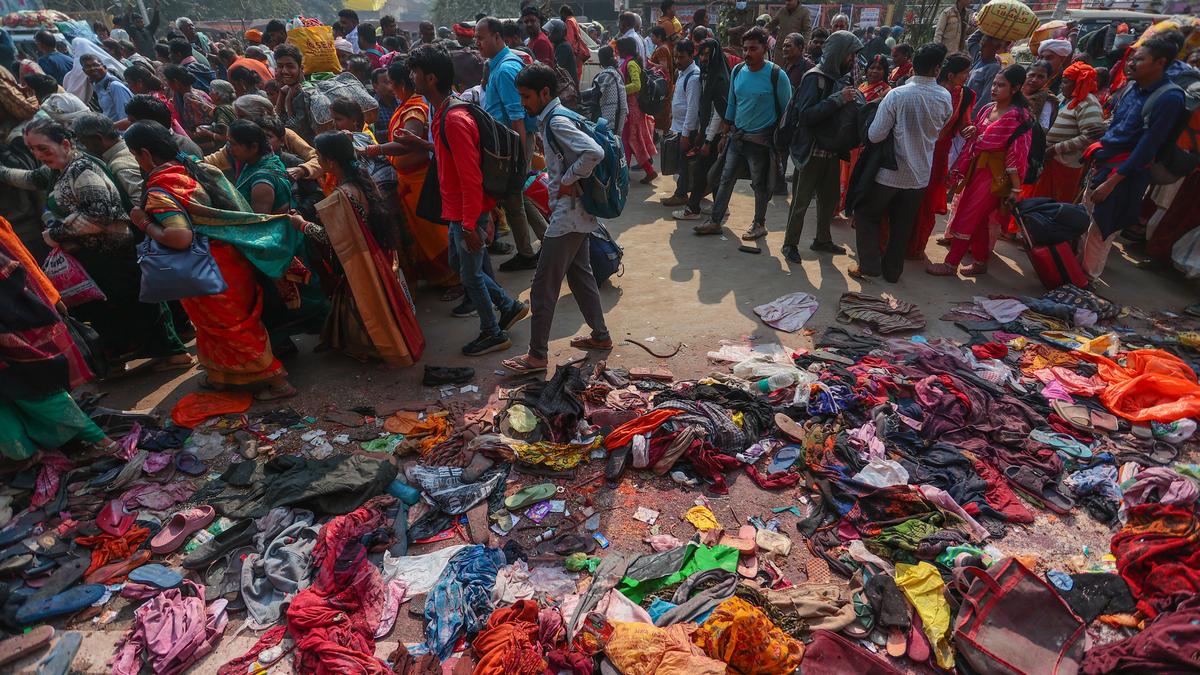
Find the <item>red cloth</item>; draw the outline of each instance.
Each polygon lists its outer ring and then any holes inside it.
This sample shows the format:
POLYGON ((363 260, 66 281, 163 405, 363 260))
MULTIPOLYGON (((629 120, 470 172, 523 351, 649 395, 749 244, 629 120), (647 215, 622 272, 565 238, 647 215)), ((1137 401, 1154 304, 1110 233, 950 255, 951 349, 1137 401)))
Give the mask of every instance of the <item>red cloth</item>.
POLYGON ((1125 580, 1137 602, 1138 609, 1150 617, 1169 611, 1179 602, 1200 592, 1200 522, 1191 506, 1167 505, 1156 503, 1147 503, 1127 508, 1127 524, 1111 539, 1111 549, 1116 559, 1117 570, 1125 580))
POLYGON ((977 359, 1001 359, 1008 355, 1008 348, 1005 344, 994 342, 971 345, 971 350, 977 359))
POLYGON ((41 466, 36 481, 35 493, 30 499, 32 507, 40 507, 49 502, 58 494, 62 476, 68 472, 73 466, 71 460, 57 450, 43 450, 41 458, 41 466))
POLYGON ((985 501, 995 510, 1005 515, 1009 522, 1024 523, 1033 523, 1035 518, 1033 514, 1017 496, 1003 476, 1000 471, 987 462, 977 459, 972 459, 972 464, 977 474, 986 482, 985 501))
POLYGON ((537 600, 519 600, 510 607, 496 609, 489 618, 487 625, 471 642, 478 658, 473 675, 540 675, 546 671, 546 665, 538 639, 539 633, 539 611, 537 600))
POLYGON ((673 409, 663 409, 653 411, 629 421, 616 428, 605 438, 604 445, 606 449, 611 450, 621 447, 629 443, 635 435, 648 433, 656 429, 672 417, 682 414, 683 410, 673 409))
POLYGON ((539 30, 536 36, 530 39, 526 46, 528 47, 538 61, 554 68, 556 64, 553 46, 544 32, 539 30))
POLYGON ((85 576, 111 562, 125 559, 130 557, 150 535, 149 529, 134 525, 123 535, 113 535, 102 532, 94 536, 75 538, 75 544, 91 549, 91 564, 85 572, 85 576))
POLYGON ((218 669, 217 675, 243 675, 248 672, 248 666, 257 660, 258 656, 263 650, 271 648, 280 643, 288 628, 283 625, 276 625, 267 630, 249 650, 241 656, 226 663, 218 669))
POLYGON ((479 134, 478 126, 467 110, 460 106, 444 113, 440 110, 434 112, 431 122, 431 132, 434 140, 440 190, 442 199, 442 218, 448 221, 461 222, 464 229, 469 230, 475 229, 479 216, 491 210, 496 203, 483 192, 480 163, 479 134), (443 116, 444 120, 446 143, 442 140, 443 116))
POLYGON ((745 472, 752 479, 759 488, 766 489, 775 489, 779 488, 790 487, 798 483, 801 477, 798 473, 787 471, 782 471, 771 474, 764 474, 759 472, 755 465, 746 465, 745 472))
POLYGON ((724 474, 743 464, 734 457, 721 453, 710 443, 704 440, 695 440, 684 453, 684 457, 688 459, 697 474, 711 483, 710 490, 715 494, 728 494, 728 488, 724 474))

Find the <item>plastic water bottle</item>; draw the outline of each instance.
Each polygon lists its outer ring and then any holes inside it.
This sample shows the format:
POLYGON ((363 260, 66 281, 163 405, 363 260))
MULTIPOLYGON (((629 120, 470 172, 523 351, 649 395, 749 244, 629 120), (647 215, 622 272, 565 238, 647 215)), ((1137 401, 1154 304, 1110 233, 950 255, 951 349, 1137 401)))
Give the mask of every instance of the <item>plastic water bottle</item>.
POLYGON ((769 393, 777 391, 796 384, 797 380, 795 373, 781 371, 771 375, 767 378, 758 382, 758 388, 764 393, 769 393))

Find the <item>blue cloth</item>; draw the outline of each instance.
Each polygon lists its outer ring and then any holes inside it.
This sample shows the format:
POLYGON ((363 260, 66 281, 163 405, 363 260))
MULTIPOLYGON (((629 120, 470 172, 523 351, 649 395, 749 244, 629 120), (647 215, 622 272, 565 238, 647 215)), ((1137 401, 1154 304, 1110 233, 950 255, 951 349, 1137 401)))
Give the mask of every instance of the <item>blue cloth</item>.
POLYGON ((55 78, 60 85, 63 84, 65 76, 73 67, 73 61, 71 57, 56 51, 53 53, 39 57, 37 61, 44 73, 55 78))
POLYGON ((651 616, 652 621, 657 622, 660 616, 661 616, 671 609, 672 609, 678 606, 676 604, 663 600, 660 598, 655 598, 651 604, 647 609, 647 613, 651 616))
POLYGON ((488 258, 486 246, 475 252, 471 252, 466 245, 462 225, 458 222, 451 222, 449 226, 449 246, 448 257, 451 268, 458 272, 467 297, 478 313, 481 333, 491 336, 502 333, 494 307, 503 312, 512 308, 516 301, 509 296, 485 270, 488 258))
MULTIPOLYGON (((1130 87, 1120 98, 1113 113, 1108 129, 1100 140, 1101 148, 1094 154, 1097 160, 1109 159, 1126 152, 1131 154, 1117 166, 1117 172, 1124 176, 1144 173, 1144 169, 1154 158, 1167 139, 1184 110, 1184 94, 1178 90, 1162 94, 1149 114, 1150 126, 1146 128, 1143 116, 1143 106, 1151 94, 1160 87, 1167 86, 1169 79, 1165 78, 1145 89, 1131 82, 1130 87)), ((1102 166, 1096 173, 1102 181, 1111 171, 1111 167, 1102 166)))
POLYGON ((428 595, 424 613, 426 621, 426 644, 431 652, 443 661, 448 658, 461 638, 471 639, 484 627, 494 608, 491 601, 491 593, 500 567, 506 563, 502 550, 473 545, 466 547, 453 556, 439 579, 428 595))
POLYGON ((1118 473, 1116 467, 1111 465, 1101 465, 1071 473, 1066 480, 1072 491, 1077 498, 1096 493, 1111 502, 1120 502, 1122 498, 1122 491, 1117 481, 1118 473))
POLYGON ((974 92, 976 98, 971 113, 972 120, 986 104, 991 102, 991 86, 995 77, 1000 71, 1001 65, 998 58, 986 64, 976 58, 965 84, 967 88, 974 92))
POLYGON ((379 105, 378 117, 373 130, 377 141, 382 144, 391 141, 388 135, 388 129, 390 121, 400 104, 399 100, 393 97, 391 103, 387 103, 376 94, 376 99, 379 105))
POLYGON ((776 103, 781 115, 791 100, 792 90, 787 75, 779 69, 773 93, 771 85, 771 74, 779 68, 768 60, 758 71, 753 71, 747 66, 741 66, 730 84, 729 101, 725 117, 733 126, 748 133, 756 133, 777 124, 776 103))
POLYGON ((515 77, 524 66, 523 60, 509 49, 505 47, 488 61, 489 75, 482 106, 486 111, 503 124, 509 125, 514 120, 525 120, 527 115, 521 103, 519 94, 515 84, 515 77))
POLYGON ((126 119, 125 106, 133 98, 133 94, 125 84, 110 73, 98 83, 92 83, 102 112, 108 117, 115 122, 126 119))

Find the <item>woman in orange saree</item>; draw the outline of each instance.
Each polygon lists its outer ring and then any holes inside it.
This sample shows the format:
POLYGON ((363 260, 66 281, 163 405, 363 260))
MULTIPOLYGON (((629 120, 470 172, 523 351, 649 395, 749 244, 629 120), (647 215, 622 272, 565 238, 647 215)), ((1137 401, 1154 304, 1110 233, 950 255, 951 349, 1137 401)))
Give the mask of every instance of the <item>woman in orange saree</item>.
POLYGON ((206 370, 208 388, 220 389, 235 386, 264 383, 268 386, 254 395, 259 401, 291 397, 297 392, 286 380, 286 372, 271 350, 269 336, 262 321, 263 291, 255 277, 255 266, 274 278, 280 277, 290 263, 297 235, 287 224, 287 217, 247 213, 248 209, 227 181, 179 154, 169 131, 155 122, 135 122, 125 134, 126 144, 146 174, 144 206, 132 210, 131 219, 146 235, 167 248, 183 250, 189 246, 196 232, 210 236, 210 250, 228 289, 212 295, 183 298, 181 304, 195 326, 198 358, 206 370))
POLYGON ((459 283, 456 273, 450 267, 448 257, 448 227, 417 216, 417 207, 430 167, 429 155, 421 152, 402 153, 399 148, 388 143, 409 132, 423 139, 428 135, 429 107, 422 97, 415 94, 415 86, 406 63, 397 59, 389 65, 388 72, 397 100, 402 101, 390 120, 384 145, 372 146, 371 152, 386 154, 396 170, 400 200, 412 243, 404 257, 414 280, 420 279, 439 287, 454 287, 459 283))

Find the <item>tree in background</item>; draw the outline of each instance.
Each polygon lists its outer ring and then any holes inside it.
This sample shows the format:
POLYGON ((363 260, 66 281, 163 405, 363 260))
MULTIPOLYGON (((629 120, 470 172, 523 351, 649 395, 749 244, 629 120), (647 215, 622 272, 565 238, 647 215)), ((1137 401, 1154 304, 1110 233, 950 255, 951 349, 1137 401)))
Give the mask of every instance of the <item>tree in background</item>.
MULTIPOLYGON (((340 0, 160 0, 161 18, 159 36, 165 35, 172 20, 177 17, 186 16, 198 22, 224 20, 247 20, 278 18, 288 19, 299 14, 320 19, 328 23, 336 19, 336 13, 343 5, 340 0)), ((58 10, 73 16, 86 13, 90 16, 102 15, 106 17, 121 16, 132 10, 137 12, 137 3, 129 0, 114 2, 110 0, 44 0, 45 8, 58 10)), ((152 2, 145 0, 146 12, 152 12, 152 2)))
POLYGON ((465 21, 473 21, 477 14, 482 13, 500 18, 518 18, 520 13, 520 0, 488 0, 482 3, 478 0, 435 0, 432 4, 432 19, 435 25, 448 27, 455 23, 465 21))

